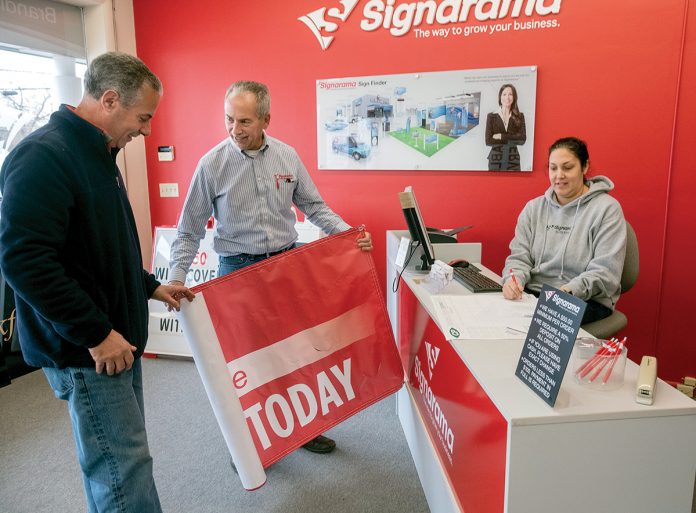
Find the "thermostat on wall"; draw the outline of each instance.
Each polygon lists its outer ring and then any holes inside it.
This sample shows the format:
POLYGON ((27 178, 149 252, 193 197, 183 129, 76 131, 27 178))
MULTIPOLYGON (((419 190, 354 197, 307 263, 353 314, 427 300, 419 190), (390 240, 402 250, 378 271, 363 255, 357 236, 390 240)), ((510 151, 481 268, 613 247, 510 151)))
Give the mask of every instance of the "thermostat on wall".
POLYGON ((158 146, 158 161, 174 161, 174 146, 158 146))

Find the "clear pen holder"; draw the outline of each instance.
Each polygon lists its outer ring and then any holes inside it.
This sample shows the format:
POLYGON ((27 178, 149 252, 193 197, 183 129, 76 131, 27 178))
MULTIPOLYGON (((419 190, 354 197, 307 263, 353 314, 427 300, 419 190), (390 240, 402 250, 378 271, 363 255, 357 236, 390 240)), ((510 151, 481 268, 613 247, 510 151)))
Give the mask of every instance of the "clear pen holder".
POLYGON ((582 386, 591 389, 609 391, 623 387, 627 355, 627 347, 606 340, 590 338, 580 338, 576 340, 573 354, 574 366, 574 378, 582 386))

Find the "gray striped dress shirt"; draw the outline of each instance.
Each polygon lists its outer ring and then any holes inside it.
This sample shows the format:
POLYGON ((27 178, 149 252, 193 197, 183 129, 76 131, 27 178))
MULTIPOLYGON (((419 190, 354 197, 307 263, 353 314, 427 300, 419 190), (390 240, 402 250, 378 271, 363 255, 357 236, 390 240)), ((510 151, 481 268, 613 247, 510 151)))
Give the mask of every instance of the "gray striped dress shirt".
POLYGON ((244 253, 258 255, 283 249, 294 243, 298 236, 294 227, 296 218, 291 208, 294 203, 311 222, 329 233, 336 233, 351 228, 325 204, 294 148, 264 133, 264 146, 255 156, 241 151, 230 138, 226 138, 201 158, 192 179, 177 229, 177 237, 171 248, 169 279, 183 282, 205 234, 206 223, 212 214, 215 218, 214 248, 218 255, 226 256, 244 253))

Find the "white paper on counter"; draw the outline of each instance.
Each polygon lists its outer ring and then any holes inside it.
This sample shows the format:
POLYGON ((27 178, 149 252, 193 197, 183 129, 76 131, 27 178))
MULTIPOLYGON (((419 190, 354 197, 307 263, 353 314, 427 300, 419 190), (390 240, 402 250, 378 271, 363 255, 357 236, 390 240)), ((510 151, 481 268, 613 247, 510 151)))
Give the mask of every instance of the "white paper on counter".
POLYGON ((206 303, 202 294, 198 294, 192 302, 181 301, 181 310, 178 315, 193 355, 194 360, 215 415, 244 488, 250 490, 258 488, 266 482, 266 476, 259 456, 257 452, 240 402, 233 385, 218 338, 209 315, 206 303))
POLYGON ((444 295, 432 296, 435 317, 445 336, 449 340, 480 339, 519 339, 525 337, 532 319, 536 306, 537 300, 534 296, 526 294, 519 300, 507 300, 500 294, 490 294, 481 293, 459 296, 444 295))

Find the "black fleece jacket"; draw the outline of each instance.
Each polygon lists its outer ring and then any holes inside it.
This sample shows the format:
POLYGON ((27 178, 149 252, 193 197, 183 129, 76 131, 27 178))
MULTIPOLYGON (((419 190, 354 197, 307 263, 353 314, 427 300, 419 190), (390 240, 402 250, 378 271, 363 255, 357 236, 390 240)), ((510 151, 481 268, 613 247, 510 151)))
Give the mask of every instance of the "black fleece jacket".
POLYGON ((134 218, 120 173, 115 162, 117 150, 110 152, 103 132, 64 105, 52 115, 48 124, 34 132, 18 145, 5 160, 0 173, 0 267, 16 296, 17 328, 24 358, 28 364, 39 367, 91 367, 95 364, 87 348, 97 346, 113 328, 138 349, 136 357, 141 355, 146 344, 148 317, 147 301, 159 284, 152 275, 144 271, 134 218))

